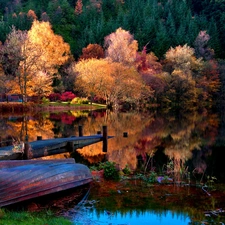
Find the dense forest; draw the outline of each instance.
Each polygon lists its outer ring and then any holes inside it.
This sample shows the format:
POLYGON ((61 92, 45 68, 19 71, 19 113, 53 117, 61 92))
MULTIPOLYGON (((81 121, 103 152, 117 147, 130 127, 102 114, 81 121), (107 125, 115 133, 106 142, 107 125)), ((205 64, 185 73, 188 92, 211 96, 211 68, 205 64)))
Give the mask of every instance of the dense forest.
POLYGON ((33 10, 38 20, 50 21, 53 27, 54 32, 61 35, 70 46, 73 54, 76 58, 81 54, 83 48, 92 43, 103 45, 105 37, 120 27, 130 32, 138 42, 140 50, 147 44, 147 50, 155 53, 157 57, 162 57, 170 47, 187 44, 192 47, 195 39, 201 30, 206 30, 210 37, 210 47, 215 50, 216 57, 225 58, 225 0, 161 0, 64 0, 0 0, 0 14, 1 18, 0 27, 0 39, 3 43, 7 35, 10 31, 10 27, 14 24, 16 28, 23 30, 29 30, 31 26, 32 20, 29 10, 33 10))
POLYGON ((38 88, 30 94, 44 95, 49 92, 61 93, 65 91, 71 91, 91 97, 91 101, 97 98, 114 105, 120 102, 127 102, 131 104, 139 102, 162 103, 166 105, 176 104, 185 108, 195 106, 199 102, 211 103, 223 100, 223 93, 225 80, 224 76, 225 40, 225 0, 219 0, 94 0, 18 0, 10 1, 0 0, 0 39, 2 43, 1 50, 2 80, 5 85, 10 77, 17 77, 18 88, 4 87, 4 92, 11 92, 17 90, 23 95, 29 95, 29 79, 34 87, 35 81, 38 88), (15 47, 19 45, 24 46, 29 46, 30 50, 17 55, 17 61, 15 61, 15 47), (48 86, 53 76, 53 89, 48 88, 45 94, 43 91, 44 87, 40 85, 45 78, 46 86, 48 86), (45 44, 47 39, 52 43, 51 48, 45 44), (31 76, 42 78, 39 82, 31 76), (28 34, 30 44, 25 40, 28 34), (58 51, 54 50, 57 46, 62 52, 58 51), (104 58, 110 58, 111 62, 105 60, 104 58), (39 50, 33 48, 39 45, 39 50), (49 50, 43 53, 44 48, 49 50), (18 40, 15 46, 15 38, 18 40), (88 68, 94 68, 91 72, 88 68))

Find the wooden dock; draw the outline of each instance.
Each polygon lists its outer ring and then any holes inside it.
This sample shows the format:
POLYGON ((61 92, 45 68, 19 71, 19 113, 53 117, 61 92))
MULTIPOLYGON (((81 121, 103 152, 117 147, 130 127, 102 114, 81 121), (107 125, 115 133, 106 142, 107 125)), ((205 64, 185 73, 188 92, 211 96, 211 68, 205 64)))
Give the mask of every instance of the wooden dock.
POLYGON ((76 149, 80 149, 86 146, 100 142, 104 143, 103 144, 103 152, 107 152, 107 140, 113 136, 106 136, 105 136, 104 132, 102 136, 102 134, 98 134, 89 136, 74 136, 63 138, 58 138, 43 140, 39 140, 31 142, 25 142, 23 146, 19 146, 17 149, 14 145, 2 147, 0 149, 0 160, 7 160, 22 159, 22 158, 26 159, 30 159, 57 154, 68 152, 72 152, 76 150, 76 149))

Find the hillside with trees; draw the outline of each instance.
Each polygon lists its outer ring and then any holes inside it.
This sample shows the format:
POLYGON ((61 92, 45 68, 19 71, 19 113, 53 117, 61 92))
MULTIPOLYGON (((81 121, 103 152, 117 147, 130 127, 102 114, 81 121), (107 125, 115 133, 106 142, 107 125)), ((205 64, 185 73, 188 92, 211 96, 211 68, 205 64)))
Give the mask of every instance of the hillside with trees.
POLYGON ((60 93, 71 91, 81 96, 89 97, 93 101, 101 98, 110 106, 114 107, 121 103, 125 103, 131 106, 156 104, 165 107, 195 108, 199 103, 211 106, 223 99, 224 86, 225 30, 225 1, 162 0, 146 0, 140 1, 134 0, 24 0, 6 1, 0 0, 0 40, 2 44, 0 49, 1 77, 0 88, 2 93, 18 93, 23 95, 25 100, 27 95, 47 96, 53 92, 60 93))

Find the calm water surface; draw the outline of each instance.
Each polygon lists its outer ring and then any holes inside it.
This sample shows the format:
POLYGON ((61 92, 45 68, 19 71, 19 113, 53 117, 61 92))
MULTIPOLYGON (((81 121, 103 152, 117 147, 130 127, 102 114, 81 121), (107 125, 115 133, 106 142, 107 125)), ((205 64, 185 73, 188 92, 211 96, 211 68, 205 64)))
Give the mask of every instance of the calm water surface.
MULTIPOLYGON (((137 170, 149 172, 154 171, 158 174, 164 173, 173 178, 176 182, 192 180, 197 184, 203 183, 208 184, 214 182, 225 183, 225 165, 224 161, 225 157, 225 116, 210 112, 205 109, 200 112, 184 113, 180 114, 163 112, 139 113, 138 112, 116 113, 104 111, 94 111, 90 112, 86 111, 50 112, 33 115, 1 115, 0 123, 1 127, 0 135, 3 141, 12 136, 14 140, 23 141, 26 134, 28 135, 30 142, 36 140, 37 136, 42 136, 43 139, 78 135, 78 126, 82 125, 84 135, 91 135, 101 131, 103 125, 107 125, 108 129, 108 135, 115 136, 108 141, 108 149, 107 153, 102 153, 102 143, 94 144, 79 150, 75 160, 92 166, 105 159, 116 162, 119 168, 123 169, 127 166, 133 171, 137 170), (128 138, 122 135, 127 132, 128 138)), ((119 208, 117 212, 109 215, 104 211, 100 212, 96 209, 85 209, 85 216, 79 217, 83 210, 79 211, 74 219, 78 224, 106 224, 110 225, 135 224, 194 224, 185 212, 172 212, 167 209, 157 213, 152 210, 147 210, 139 214, 135 210, 122 214, 119 208)))
POLYGON ((145 225, 149 224, 156 225, 168 224, 169 225, 186 225, 190 224, 190 220, 188 216, 189 215, 175 213, 170 211, 165 211, 161 213, 157 213, 152 211, 147 211, 140 213, 134 210, 128 213, 124 214, 123 214, 119 211, 111 215, 110 215, 106 212, 99 213, 98 214, 96 210, 88 210, 84 212, 85 216, 81 212, 77 214, 73 220, 76 225, 102 225, 100 224, 107 225, 136 225, 140 224, 145 225))

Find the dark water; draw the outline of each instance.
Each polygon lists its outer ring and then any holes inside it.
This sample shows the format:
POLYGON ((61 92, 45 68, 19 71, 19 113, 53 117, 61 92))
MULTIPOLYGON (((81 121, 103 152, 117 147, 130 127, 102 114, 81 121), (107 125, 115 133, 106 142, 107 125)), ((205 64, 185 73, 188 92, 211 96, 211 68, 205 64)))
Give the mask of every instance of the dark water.
MULTIPOLYGON (((132 171, 146 172, 155 171, 158 175, 165 174, 176 182, 189 182, 190 180, 196 184, 207 185, 212 187, 216 183, 225 183, 225 142, 224 115, 213 112, 203 110, 200 112, 184 113, 154 112, 143 113, 135 112, 124 112, 116 113, 105 111, 79 111, 57 112, 50 112, 34 115, 1 115, 1 128, 0 135, 3 141, 12 136, 15 140, 22 141, 27 133, 30 141, 36 140, 37 136, 42 136, 43 139, 78 135, 78 126, 82 125, 84 135, 91 135, 101 131, 103 125, 107 125, 108 129, 108 135, 115 136, 108 141, 108 149, 107 153, 102 153, 102 143, 94 144, 79 150, 75 157, 76 161, 84 163, 92 166, 105 159, 115 162, 120 169, 127 167, 132 171), (128 137, 123 137, 125 132, 128 137)), ((85 210, 85 216, 82 216, 83 220, 73 217, 77 224, 136 224, 140 223, 145 224, 204 224, 204 221, 194 223, 192 218, 187 214, 183 208, 179 211, 172 211, 167 208, 156 212, 154 209, 149 208, 142 212, 133 209, 129 212, 123 213, 121 208, 111 214, 107 214, 106 209, 99 211, 97 205, 90 209, 83 206, 77 215, 85 210)))

